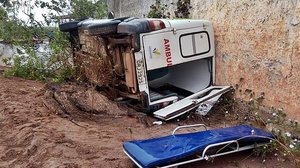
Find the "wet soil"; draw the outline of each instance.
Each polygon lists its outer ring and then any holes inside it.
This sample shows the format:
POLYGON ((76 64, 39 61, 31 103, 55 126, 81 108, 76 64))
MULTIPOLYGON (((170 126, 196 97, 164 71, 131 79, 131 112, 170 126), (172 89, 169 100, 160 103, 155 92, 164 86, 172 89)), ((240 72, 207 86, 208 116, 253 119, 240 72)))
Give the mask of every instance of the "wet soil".
MULTIPOLYGON (((131 168, 135 167, 132 161, 123 153, 122 146, 123 142, 130 140, 158 137, 165 135, 169 135, 174 128, 179 125, 199 123, 201 120, 194 118, 176 120, 160 125, 154 125, 152 124, 156 119, 128 108, 126 106, 111 101, 89 87, 74 84, 54 85, 50 85, 40 82, 22 79, 13 77, 5 78, 0 75, 0 167, 43 167, 66 168, 89 167, 117 168, 118 167, 131 168)), ((260 158, 254 157, 252 152, 249 151, 217 158, 212 161, 203 161, 185 166, 182 168, 203 167, 221 167, 225 168, 238 167, 246 168, 247 167, 277 167, 294 167, 290 161, 275 157, 270 156, 264 161, 260 158)), ((219 127, 224 126, 223 120, 225 115, 214 113, 203 121, 208 123, 210 127, 219 127)))

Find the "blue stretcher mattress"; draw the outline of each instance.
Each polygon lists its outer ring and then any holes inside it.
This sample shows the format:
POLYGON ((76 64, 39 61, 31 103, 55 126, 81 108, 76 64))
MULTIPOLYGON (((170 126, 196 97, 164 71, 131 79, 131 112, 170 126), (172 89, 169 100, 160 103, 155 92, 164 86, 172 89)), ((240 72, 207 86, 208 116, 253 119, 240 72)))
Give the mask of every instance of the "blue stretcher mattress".
MULTIPOLYGON (((237 126, 229 127, 192 133, 171 135, 163 137, 144 140, 138 140, 126 142, 123 145, 124 150, 139 164, 143 167, 147 168, 164 165, 194 154, 197 152, 204 150, 205 147, 211 144, 233 140, 236 140, 242 137, 251 135, 254 129, 254 135, 264 136, 268 137, 273 138, 273 135, 262 130, 246 125, 239 125, 237 126)), ((255 142, 262 141, 262 140, 266 141, 267 139, 260 138, 256 137, 251 137, 243 140, 250 144, 255 142)))

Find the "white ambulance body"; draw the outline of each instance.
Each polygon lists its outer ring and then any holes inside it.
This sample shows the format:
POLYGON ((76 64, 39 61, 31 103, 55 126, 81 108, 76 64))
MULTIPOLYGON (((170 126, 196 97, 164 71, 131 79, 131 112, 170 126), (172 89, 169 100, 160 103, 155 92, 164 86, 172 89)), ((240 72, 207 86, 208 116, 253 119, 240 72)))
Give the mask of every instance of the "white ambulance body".
POLYGON ((215 49, 213 29, 211 22, 204 20, 182 20, 154 19, 142 19, 125 17, 116 19, 94 21, 84 21, 79 23, 78 26, 83 28, 87 34, 106 39, 108 46, 108 51, 111 51, 114 71, 123 74, 118 76, 119 84, 114 86, 120 88, 120 96, 137 100, 141 103, 143 108, 154 113, 155 117, 165 120, 169 120, 195 109, 209 101, 213 100, 217 100, 219 96, 231 89, 229 86, 214 86, 215 80, 215 49), (120 86, 124 84, 127 88, 126 90, 120 86))

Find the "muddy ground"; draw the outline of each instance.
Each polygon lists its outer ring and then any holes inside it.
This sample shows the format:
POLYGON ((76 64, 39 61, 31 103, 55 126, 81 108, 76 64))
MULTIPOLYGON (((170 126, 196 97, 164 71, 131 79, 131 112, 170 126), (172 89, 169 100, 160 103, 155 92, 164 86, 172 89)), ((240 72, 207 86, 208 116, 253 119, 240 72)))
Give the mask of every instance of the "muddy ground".
MULTIPOLYGON (((57 168, 96 167, 111 168, 117 167, 132 168, 136 166, 126 157, 122 150, 122 143, 127 140, 157 137, 170 134, 175 127, 180 124, 190 124, 202 122, 200 120, 190 119, 175 121, 161 125, 152 125, 153 118, 137 112, 122 105, 110 101, 92 90, 82 86, 77 86, 73 84, 69 84, 62 86, 49 86, 41 82, 26 80, 14 77, 8 78, 4 78, 0 74, 0 167, 49 167, 57 168), (60 104, 63 108, 55 109, 51 97, 60 102, 64 102, 67 104, 60 104), (58 90, 63 92, 54 92, 58 90)), ((264 162, 261 158, 254 157, 252 152, 249 151, 217 158, 212 161, 203 161, 185 166, 182 168, 203 167, 222 167, 226 168, 235 167, 275 167, 295 167, 290 161, 276 157, 269 156, 264 162)), ((220 121, 223 115, 215 114, 210 114, 210 120, 206 120, 211 127, 219 127, 224 124, 220 121), (217 120, 217 116, 221 116, 217 120)))

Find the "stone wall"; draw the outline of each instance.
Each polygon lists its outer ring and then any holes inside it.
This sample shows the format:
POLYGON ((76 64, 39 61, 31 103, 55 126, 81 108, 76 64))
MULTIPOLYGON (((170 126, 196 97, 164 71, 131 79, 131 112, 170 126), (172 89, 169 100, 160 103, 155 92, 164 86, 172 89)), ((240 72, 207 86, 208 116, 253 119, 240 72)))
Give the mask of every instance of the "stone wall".
MULTIPOLYGON (((300 119, 300 2, 296 0, 266 0, 262 1, 258 0, 214 0, 191 0, 191 17, 195 19, 204 19, 212 21, 215 33, 216 49, 216 58, 217 84, 222 85, 233 85, 237 90, 237 96, 241 97, 247 100, 251 98, 257 98, 261 96, 265 97, 264 104, 270 107, 282 108, 287 112, 289 117, 300 119)), ((116 0, 114 4, 119 11, 117 16, 131 15, 140 17, 148 12, 148 8, 154 1, 134 0, 124 1, 116 0)))

